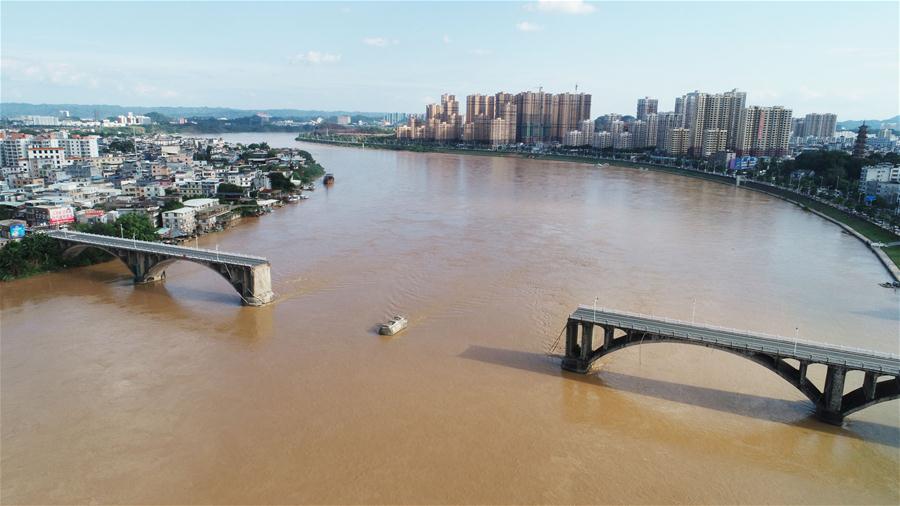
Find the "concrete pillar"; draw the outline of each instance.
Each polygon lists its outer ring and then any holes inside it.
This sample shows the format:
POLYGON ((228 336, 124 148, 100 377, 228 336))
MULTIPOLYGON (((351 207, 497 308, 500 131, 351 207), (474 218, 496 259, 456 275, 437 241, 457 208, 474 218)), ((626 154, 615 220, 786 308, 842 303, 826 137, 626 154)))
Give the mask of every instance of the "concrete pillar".
POLYGON ((799 366, 799 384, 801 387, 806 385, 807 381, 807 372, 809 363, 805 361, 800 361, 799 366))
POLYGON ((245 268, 245 276, 248 281, 243 284, 243 290, 242 297, 245 304, 253 306, 259 306, 270 303, 274 300, 274 294, 271 288, 271 278, 270 265, 267 263, 245 268))
POLYGON ((818 416, 828 423, 839 425, 843 422, 843 417, 841 409, 846 371, 842 366, 828 366, 825 384, 823 391, 822 401, 818 407, 818 416))
POLYGON ((604 350, 607 350, 613 341, 615 329, 611 326, 603 327, 604 331, 604 341, 602 346, 604 350))
POLYGON ((875 397, 876 389, 876 385, 878 377, 877 373, 871 372, 866 372, 864 378, 863 387, 863 391, 865 395, 866 400, 873 400, 875 397))
POLYGON ((566 328, 566 340, 565 357, 575 357, 576 353, 575 352, 577 342, 578 326, 578 321, 569 318, 566 328))
POLYGON ((590 359, 593 349, 593 341, 592 343, 593 329, 594 325, 590 322, 582 322, 581 354, 581 358, 586 361, 590 359))

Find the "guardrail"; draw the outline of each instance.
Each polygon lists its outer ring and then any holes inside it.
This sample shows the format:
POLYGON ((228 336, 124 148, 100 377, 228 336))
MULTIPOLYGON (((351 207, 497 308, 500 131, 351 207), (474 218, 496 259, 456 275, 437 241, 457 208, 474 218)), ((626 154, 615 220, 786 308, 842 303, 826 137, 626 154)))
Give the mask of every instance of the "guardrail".
MULTIPOLYGON (((726 332, 740 336, 753 337, 775 341, 790 346, 797 344, 869 356, 900 361, 900 355, 890 353, 806 340, 802 339, 795 339, 777 335, 758 332, 754 332, 709 324, 701 324, 645 314, 598 307, 596 311, 600 313, 604 313, 608 315, 630 317, 692 327, 699 329, 726 332)), ((578 309, 585 311, 595 311, 593 306, 579 305, 578 309)), ((612 324, 615 322, 607 321, 606 323, 612 324)), ((647 332, 651 330, 645 328, 647 332)), ((684 335, 688 338, 692 336, 684 335)))
POLYGON ((268 263, 268 259, 260 256, 199 248, 192 248, 181 246, 177 246, 147 241, 71 231, 63 229, 44 232, 52 237, 95 245, 116 246, 145 252, 170 254, 174 256, 190 254, 196 255, 199 253, 218 258, 227 257, 259 261, 256 263, 268 263))

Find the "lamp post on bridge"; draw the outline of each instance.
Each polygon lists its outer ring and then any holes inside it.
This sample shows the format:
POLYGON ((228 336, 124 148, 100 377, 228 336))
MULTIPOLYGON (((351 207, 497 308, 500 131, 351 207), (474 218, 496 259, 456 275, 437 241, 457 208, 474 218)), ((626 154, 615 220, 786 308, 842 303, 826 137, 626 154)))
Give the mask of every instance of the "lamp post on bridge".
POLYGON ((794 354, 796 357, 797 351, 797 344, 799 336, 799 327, 795 327, 795 331, 794 348, 794 354))

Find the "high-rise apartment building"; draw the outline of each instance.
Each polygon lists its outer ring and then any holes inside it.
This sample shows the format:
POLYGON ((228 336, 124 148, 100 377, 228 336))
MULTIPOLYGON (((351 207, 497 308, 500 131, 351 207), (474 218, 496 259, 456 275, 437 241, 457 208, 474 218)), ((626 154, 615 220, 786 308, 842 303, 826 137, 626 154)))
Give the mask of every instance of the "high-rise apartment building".
POLYGON ((684 127, 690 130, 689 151, 698 154, 702 145, 704 131, 710 129, 721 129, 726 130, 726 148, 732 148, 736 147, 741 110, 745 107, 746 93, 735 90, 719 94, 710 94, 697 91, 684 95, 680 101, 676 98, 676 114, 683 111, 684 117, 684 127))
POLYGON ((708 129, 704 131, 700 155, 705 158, 726 151, 727 134, 727 130, 723 129, 708 129))
POLYGON ((672 129, 682 127, 682 123, 683 115, 675 112, 663 112, 657 114, 657 133, 656 146, 663 150, 667 150, 672 129))
POLYGON ((609 131, 602 131, 594 133, 592 145, 595 148, 600 149, 611 148, 613 144, 612 135, 609 131))
POLYGON ((658 100, 650 97, 639 98, 637 104, 636 118, 639 120, 646 120, 647 116, 651 114, 657 114, 658 110, 658 100))
POLYGON ((794 137, 805 137, 828 138, 835 136, 837 114, 829 113, 820 114, 818 113, 811 113, 802 118, 797 120, 794 130, 794 137))
POLYGON ((630 130, 632 134, 632 147, 637 148, 645 148, 657 146, 658 126, 658 115, 654 113, 646 115, 644 120, 639 119, 630 124, 630 130))
POLYGON ((787 153, 790 133, 792 125, 792 111, 781 106, 766 107, 752 106, 741 111, 738 133, 737 144, 734 149, 742 155, 763 156, 782 156, 787 153))
POLYGON ((667 141, 666 150, 668 153, 674 156, 682 156, 688 153, 690 137, 690 129, 683 127, 676 127, 669 132, 667 141))
POLYGON ((516 95, 517 115, 517 132, 516 141, 528 144, 534 144, 548 141, 550 137, 551 117, 551 94, 540 92, 523 92, 516 95))
POLYGON ((551 124, 550 141, 562 142, 565 135, 572 130, 577 130, 583 120, 590 119, 590 111, 591 95, 583 93, 564 93, 560 94, 552 95, 551 102, 551 124))

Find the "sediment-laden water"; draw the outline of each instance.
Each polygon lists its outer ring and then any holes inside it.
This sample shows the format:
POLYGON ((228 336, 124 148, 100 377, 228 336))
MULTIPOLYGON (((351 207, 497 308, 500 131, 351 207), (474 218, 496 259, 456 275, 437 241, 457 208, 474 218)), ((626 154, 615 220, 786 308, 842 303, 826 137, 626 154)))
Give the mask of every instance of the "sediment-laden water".
MULTIPOLYGON (((847 345, 898 353, 899 294, 876 285, 888 276, 871 252, 836 226, 785 202, 751 191, 664 173, 520 159, 376 151, 303 144, 338 179, 332 188, 318 188, 310 199, 200 240, 200 246, 264 255, 271 260, 277 302, 264 308, 245 308, 227 282, 209 269, 190 263, 175 264, 162 284, 134 287, 124 266, 110 263, 1 284, 0 384, 2 503, 669 503, 899 503, 900 417, 896 400, 853 414, 842 429, 815 421, 812 406, 798 391, 758 365, 727 353, 675 343, 632 347, 606 357, 589 377, 564 374, 545 351, 578 303, 683 318, 723 325, 847 345), (410 327, 392 340, 375 335, 374 325, 396 312, 410 316, 410 327)), ((289 134, 239 134, 230 140, 297 146, 289 134)))

